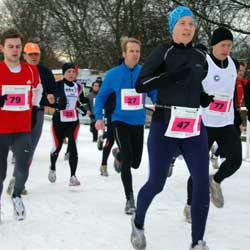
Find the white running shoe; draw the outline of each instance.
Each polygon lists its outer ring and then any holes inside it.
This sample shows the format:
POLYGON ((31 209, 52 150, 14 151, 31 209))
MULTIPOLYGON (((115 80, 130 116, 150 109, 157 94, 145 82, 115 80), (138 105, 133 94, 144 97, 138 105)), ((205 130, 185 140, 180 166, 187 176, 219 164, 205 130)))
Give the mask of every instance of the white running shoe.
POLYGON ((101 177, 102 176, 108 176, 107 165, 101 165, 100 170, 101 177))
POLYGON ((191 224, 192 223, 191 210, 191 206, 187 204, 186 204, 184 208, 183 215, 184 213, 185 221, 191 224))
POLYGON ((209 180, 210 187, 211 199, 212 203, 218 208, 222 208, 224 205, 224 198, 222 192, 221 185, 218 183, 214 181, 213 175, 210 175, 209 180))
POLYGON ((208 246, 207 246, 205 241, 200 240, 199 242, 198 240, 198 244, 193 247, 192 246, 191 244, 190 249, 191 250, 209 250, 208 246))
POLYGON ((14 218, 19 221, 22 220, 24 220, 26 216, 26 213, 24 205, 22 199, 19 197, 14 197, 16 198, 12 198, 13 206, 13 208, 14 218))
POLYGON ((14 190, 15 182, 15 177, 12 177, 9 182, 6 192, 8 195, 12 195, 12 194, 14 190))
POLYGON ((76 176, 72 176, 70 177, 69 186, 79 186, 80 185, 80 181, 78 180, 76 176))
POLYGON ((214 155, 212 155, 210 159, 211 161, 212 167, 215 169, 219 169, 219 157, 218 157, 214 155))
POLYGON ((55 183, 56 181, 56 171, 54 170, 49 169, 48 179, 51 183, 55 183))
POLYGON ((136 210, 134 197, 132 192, 130 195, 130 198, 127 200, 126 201, 125 209, 124 210, 125 214, 132 215, 136 210))
POLYGON ((135 215, 134 213, 131 218, 132 233, 131 234, 131 242, 134 249, 139 250, 145 250, 146 248, 146 239, 144 234, 144 230, 142 229, 138 229, 135 225, 134 223, 135 215))

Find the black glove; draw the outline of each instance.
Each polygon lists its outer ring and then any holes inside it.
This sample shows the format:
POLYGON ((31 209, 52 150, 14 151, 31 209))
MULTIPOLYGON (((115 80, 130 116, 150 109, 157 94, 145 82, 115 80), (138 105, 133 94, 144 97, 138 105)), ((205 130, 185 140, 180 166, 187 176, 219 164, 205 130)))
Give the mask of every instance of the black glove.
POLYGON ((32 110, 31 125, 32 130, 35 126, 37 121, 37 107, 36 106, 32 106, 32 110))
POLYGON ((64 96, 62 97, 60 97, 58 103, 59 110, 63 110, 66 109, 67 102, 67 98, 64 96))
POLYGON ((6 94, 2 96, 0 96, 0 107, 3 107, 6 99, 7 99, 7 94, 6 94))
POLYGON ((208 107, 210 103, 214 101, 214 95, 208 95, 207 93, 203 92, 201 92, 200 97, 200 105, 205 108, 208 107))
POLYGON ((191 69, 188 65, 187 63, 184 63, 182 64, 174 71, 169 74, 170 79, 174 80, 176 82, 181 81, 186 79, 190 73, 191 69))
POLYGON ((250 123, 250 108, 247 112, 247 118, 250 123))

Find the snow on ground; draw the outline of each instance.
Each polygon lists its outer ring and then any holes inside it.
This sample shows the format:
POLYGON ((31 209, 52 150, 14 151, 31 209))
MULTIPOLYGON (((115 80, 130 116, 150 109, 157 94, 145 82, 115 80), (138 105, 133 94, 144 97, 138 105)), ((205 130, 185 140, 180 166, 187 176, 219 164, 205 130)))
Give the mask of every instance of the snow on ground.
MULTIPOLYGON (((79 162, 77 174, 82 184, 79 188, 69 188, 69 169, 68 162, 64 161, 63 157, 66 147, 64 146, 59 157, 57 167, 57 183, 51 184, 47 179, 49 164, 49 156, 51 145, 50 121, 45 121, 43 133, 31 168, 29 179, 26 186, 29 194, 23 198, 27 211, 27 220, 19 222, 13 220, 12 205, 9 197, 5 192, 9 180, 11 176, 13 167, 10 163, 2 197, 2 223, 0 227, 0 250, 128 250, 133 249, 130 243, 130 217, 123 213, 125 202, 123 190, 119 175, 113 170, 112 163, 112 155, 109 160, 109 177, 103 177, 99 175, 99 168, 102 154, 97 149, 96 144, 92 143, 88 125, 81 125, 78 144, 79 156, 79 162)), ((223 183, 223 188, 225 199, 225 207, 221 209, 215 208, 211 203, 205 238, 211 250, 250 250, 250 211, 249 207, 250 193, 250 171, 249 162, 243 162, 241 169, 231 178, 223 183)), ((183 210, 186 199, 186 182, 188 174, 184 161, 177 160, 173 175, 167 182, 164 191, 156 197, 148 211, 146 219, 145 230, 147 241, 147 250, 188 250, 191 239, 190 225, 185 222, 183 216, 183 210)), ((147 179, 147 151, 145 142, 145 148, 140 169, 133 172, 135 194, 147 179)))

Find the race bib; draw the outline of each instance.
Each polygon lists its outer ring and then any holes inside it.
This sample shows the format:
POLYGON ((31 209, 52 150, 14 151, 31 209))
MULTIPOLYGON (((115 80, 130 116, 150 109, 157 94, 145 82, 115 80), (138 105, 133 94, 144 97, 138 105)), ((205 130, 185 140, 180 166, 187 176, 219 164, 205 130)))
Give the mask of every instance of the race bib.
POLYGON ((122 89, 121 92, 121 109, 124 110, 138 110, 143 109, 143 94, 139 93, 137 93, 135 89, 122 89))
POLYGON ((191 108, 183 107, 171 106, 171 116, 168 127, 165 133, 165 136, 169 137, 178 138, 187 138, 200 135, 201 123, 201 118, 200 109, 198 108, 191 108))
POLYGON ((77 120, 78 119, 77 115, 76 110, 61 110, 60 113, 60 118, 61 122, 72 122, 77 120))
POLYGON ((214 101, 210 103, 210 104, 206 111, 207 114, 215 116, 222 116, 227 114, 230 110, 232 103, 232 99, 229 95, 223 94, 215 94, 214 101))
POLYGON ((4 105, 2 108, 2 110, 13 111, 22 111, 29 110, 30 108, 30 106, 28 102, 29 101, 28 97, 29 97, 30 86, 18 85, 3 85, 2 88, 2 95, 8 94, 7 95, 7 100, 6 100, 4 105))

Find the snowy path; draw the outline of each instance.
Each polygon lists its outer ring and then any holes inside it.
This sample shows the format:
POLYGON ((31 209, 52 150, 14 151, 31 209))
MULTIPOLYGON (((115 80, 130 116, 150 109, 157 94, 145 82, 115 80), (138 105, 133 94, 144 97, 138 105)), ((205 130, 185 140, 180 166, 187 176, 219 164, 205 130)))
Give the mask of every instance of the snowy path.
MULTIPOLYGON (((9 164, 8 174, 5 184, 2 199, 2 218, 3 222, 0 226, 0 250, 7 250, 132 250, 130 243, 130 217, 123 213, 125 202, 123 191, 119 175, 112 169, 112 155, 109 160, 109 177, 100 177, 99 170, 101 154, 97 149, 96 144, 92 144, 88 125, 82 125, 79 136, 78 148, 79 152, 79 162, 77 174, 82 184, 79 188, 68 188, 69 174, 68 162, 63 161, 64 147, 58 160, 57 169, 57 180, 56 184, 50 184, 47 179, 49 163, 49 154, 51 146, 50 121, 45 121, 44 130, 31 169, 27 187, 29 193, 24 199, 27 211, 27 220, 20 222, 14 221, 12 214, 12 205, 10 199, 5 191, 12 172, 13 166, 9 164)), ((249 207, 250 201, 250 163, 244 162, 241 168, 230 180, 223 182, 223 188, 225 199, 225 208, 217 209, 211 203, 205 238, 211 250, 250 250, 250 211, 249 207)), ((173 175, 167 182, 164 191, 156 197, 149 210, 146 219, 146 234, 148 245, 146 250, 188 250, 190 242, 190 225, 184 222, 183 212, 186 196, 186 180, 188 176, 187 169, 183 161, 178 160, 173 175)), ((147 178, 147 154, 145 145, 143 159, 140 169, 133 172, 134 180, 134 189, 136 194, 147 178)))

